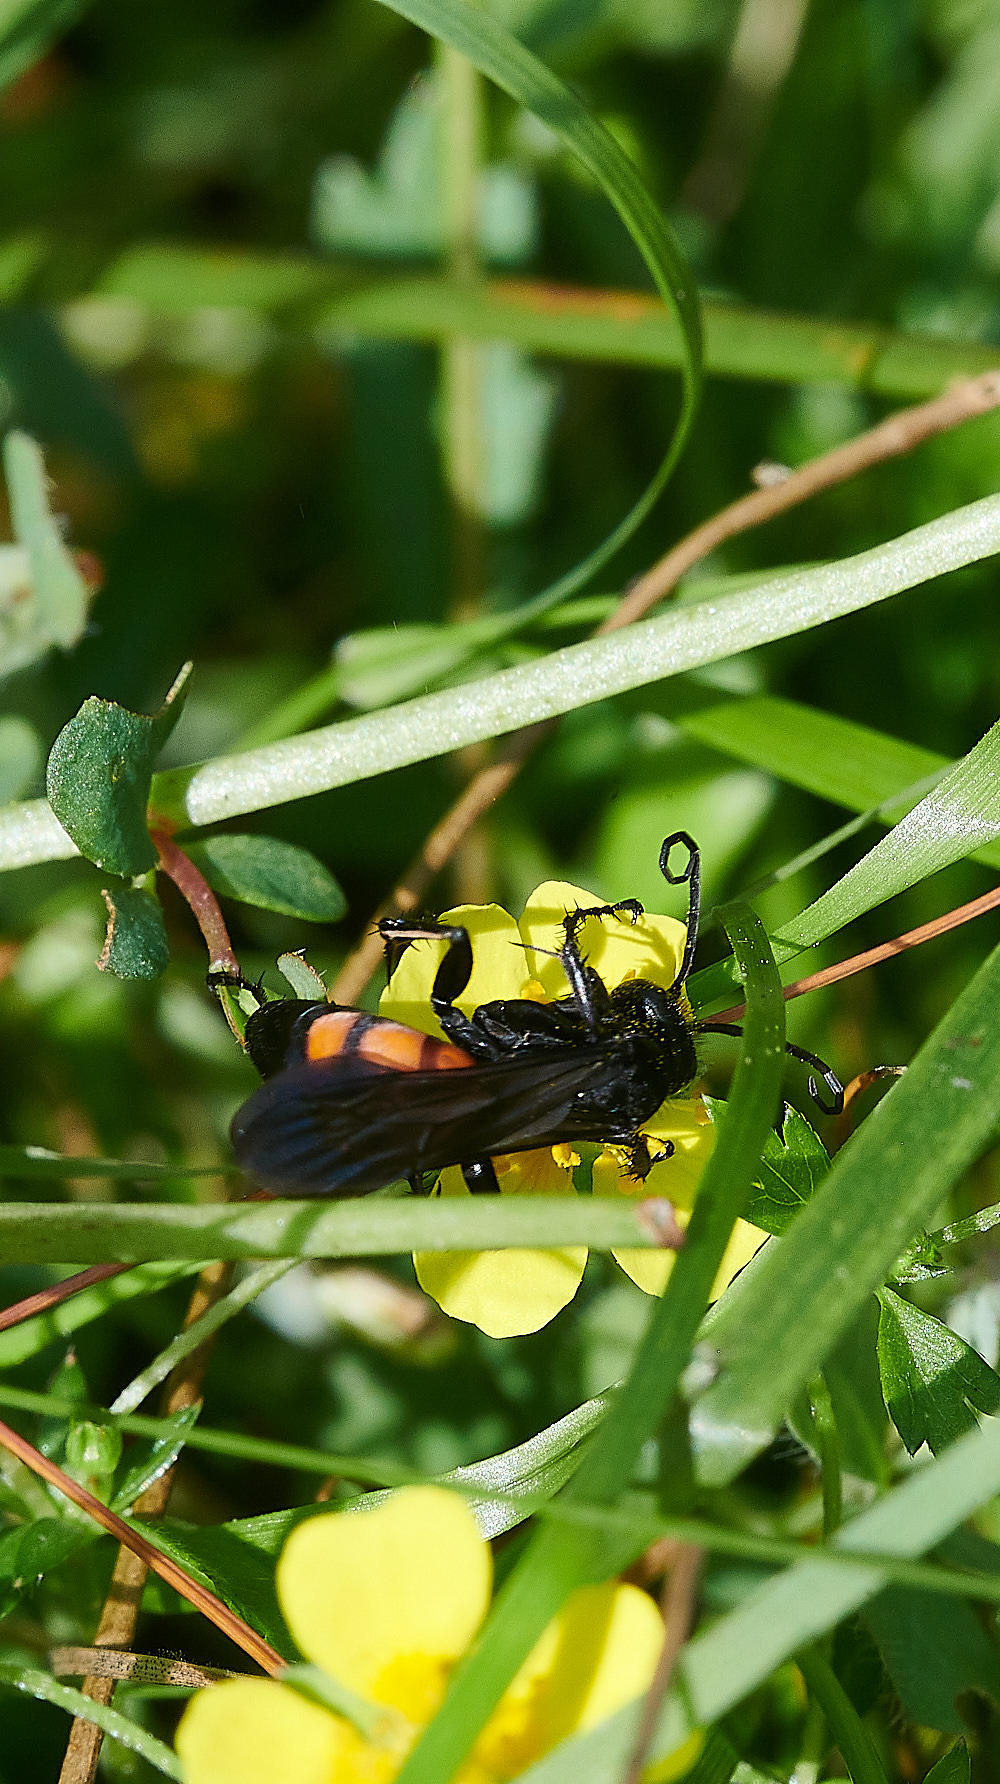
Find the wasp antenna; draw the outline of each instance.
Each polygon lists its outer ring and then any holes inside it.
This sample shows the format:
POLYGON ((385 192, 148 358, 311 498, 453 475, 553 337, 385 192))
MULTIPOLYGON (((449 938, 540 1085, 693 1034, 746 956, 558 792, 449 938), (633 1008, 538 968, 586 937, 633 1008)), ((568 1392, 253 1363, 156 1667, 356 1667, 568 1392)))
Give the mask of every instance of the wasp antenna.
POLYGON ((670 991, 680 991, 692 971, 699 933, 701 896, 700 889, 700 848, 687 832, 678 831, 665 838, 661 847, 659 864, 661 872, 667 883, 673 885, 687 883, 689 888, 686 943, 681 964, 670 991), (669 862, 671 851, 678 842, 688 849, 688 860, 684 870, 679 875, 671 872, 669 862))

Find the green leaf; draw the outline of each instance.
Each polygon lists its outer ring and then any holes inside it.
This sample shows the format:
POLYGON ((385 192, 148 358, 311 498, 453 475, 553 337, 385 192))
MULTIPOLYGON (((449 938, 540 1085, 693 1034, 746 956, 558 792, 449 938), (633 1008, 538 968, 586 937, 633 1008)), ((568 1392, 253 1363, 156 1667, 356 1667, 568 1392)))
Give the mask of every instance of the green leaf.
POLYGON ((831 888, 779 932, 774 941, 793 950, 810 947, 861 914, 964 856, 995 843, 1000 835, 1000 725, 999 721, 875 847, 831 888))
MULTIPOLYGON (((628 1484, 644 1442, 655 1432, 676 1391, 734 1223, 747 1200, 776 1106, 784 1057, 784 1007, 776 969, 760 922, 748 907, 733 905, 719 913, 745 976, 747 1002, 743 1046, 733 1083, 728 1115, 703 1175, 683 1248, 678 1254, 664 1296, 655 1304, 632 1372, 615 1397, 589 1451, 566 1488, 567 1503, 610 1504, 628 1484)), ((631 1560, 643 1535, 619 1535, 546 1522, 502 1588, 474 1652, 458 1668, 441 1710, 403 1766, 398 1784, 434 1784, 457 1769, 496 1702, 542 1632, 576 1586, 607 1577, 631 1560)))
POLYGON ((35 780, 41 769, 43 758, 41 741, 34 727, 24 719, 16 716, 0 717, 0 806, 22 796, 35 780))
POLYGON ((108 913, 107 932, 103 949, 97 963, 99 969, 124 979, 152 979, 160 975, 169 963, 169 944, 160 905, 155 893, 143 889, 120 886, 113 889, 101 889, 108 913))
MULTIPOLYGON (((814 1194, 830 1168, 830 1159, 819 1137, 801 1114, 787 1103, 784 1108, 781 1137, 772 1129, 768 1134, 761 1160, 759 1175, 755 1180, 753 1197, 744 1214, 745 1219, 774 1235, 782 1234, 814 1194)), ((717 1104, 711 1099, 708 1105, 714 1122, 717 1117, 717 1104)))
MULTIPOLYGON (((212 1527, 191 1527, 172 1519, 145 1519, 140 1517, 127 1520, 133 1528, 204 1583, 293 1664, 301 1658, 282 1615, 275 1588, 275 1558, 233 1526, 220 1525, 212 1527)), ((300 1510, 306 1516, 315 1509, 309 1506, 300 1510)))
POLYGON ((181 713, 190 671, 189 663, 181 670, 157 715, 136 714, 114 703, 91 695, 56 739, 48 761, 47 792, 54 813, 83 855, 99 866, 127 878, 146 873, 156 866, 158 857, 147 831, 146 817, 153 765, 181 713))
POLYGON ((924 1784, 970 1784, 971 1773, 969 1751, 964 1740, 959 1740, 931 1769, 926 1775, 924 1784))
POLYGON ((701 327, 695 278, 676 239, 633 165, 602 125, 588 112, 574 93, 489 13, 468 5, 466 0, 382 0, 387 5, 463 55, 519 103, 531 111, 559 136, 589 171, 617 211, 643 257, 665 302, 674 309, 683 339, 681 411, 668 452, 648 489, 609 537, 579 565, 558 580, 531 606, 551 607, 591 578, 628 540, 657 501, 677 461, 693 420, 701 387, 701 327))
MULTIPOLYGON (((42 450, 28 434, 14 430, 4 437, 3 460, 15 538, 27 550, 32 588, 42 630, 55 643, 67 650, 78 641, 87 623, 87 587, 48 507, 48 484, 42 450)), ((0 44, 0 82, 2 86, 4 53, 0 44)))
MULTIPOLYGON (((585 1446, 604 1418, 611 1400, 608 1395, 601 1395, 581 1405, 525 1443, 482 1462, 459 1468, 434 1478, 440 1485, 460 1485, 484 1538, 490 1540, 521 1523, 561 1489, 578 1467, 585 1446), (471 1489, 479 1486, 495 1494, 507 1495, 506 1499, 476 1498, 471 1489)), ((388 1492, 366 1494, 352 1505, 363 1510, 389 1497, 388 1492)))
POLYGON ((969 1605, 953 1598, 930 1599, 926 1594, 894 1585, 866 1605, 863 1618, 871 1630, 908 1719, 921 1725, 957 1734, 967 1725, 955 1703, 959 1694, 972 1690, 985 1693, 1000 1707, 1000 1656, 969 1605))
POLYGON ((337 922, 345 913, 347 907, 343 892, 329 870, 305 849, 271 837, 230 832, 186 845, 186 851, 216 892, 256 907, 316 922, 337 922))
POLYGON ((110 1502, 111 1509, 121 1514, 128 1512, 139 1497, 171 1468, 184 1448, 188 1435, 198 1419, 202 1403, 197 1402, 165 1417, 163 1434, 142 1447, 142 1452, 137 1457, 134 1451, 129 1452, 129 1465, 110 1502))
POLYGON ((693 1407, 692 1424, 703 1479, 729 1480, 770 1438, 797 1393, 813 1375, 870 1294, 885 1280, 913 1232, 927 1219, 956 1180, 993 1138, 1000 1095, 1000 1028, 994 1019, 1000 995, 1000 952, 992 953, 907 1069, 839 1154, 815 1196, 778 1245, 769 1245, 736 1280, 709 1323, 706 1340, 719 1373, 693 1407))
POLYGON ((1000 1407, 1000 1378, 970 1345, 944 1324, 885 1288, 880 1291, 878 1351, 884 1398, 891 1417, 911 1456, 925 1441, 936 1454, 976 1424, 976 1411, 995 1415, 1000 1407))

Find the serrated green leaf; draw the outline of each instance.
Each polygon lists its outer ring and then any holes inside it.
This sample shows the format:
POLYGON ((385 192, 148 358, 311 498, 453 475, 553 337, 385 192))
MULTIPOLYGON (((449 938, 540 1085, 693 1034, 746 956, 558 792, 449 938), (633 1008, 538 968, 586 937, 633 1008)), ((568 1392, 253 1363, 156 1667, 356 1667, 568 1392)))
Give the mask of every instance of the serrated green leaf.
POLYGON ((326 987, 319 973, 298 953, 286 953, 279 956, 277 962, 278 969, 291 987, 294 995, 298 998, 306 1000, 323 1000, 326 995, 326 987))
POLYGON ((955 1702, 959 1694, 972 1690, 983 1692, 1000 1706, 1000 1656, 967 1603, 947 1597, 932 1602, 927 1594, 894 1585, 869 1603, 862 1614, 877 1643, 885 1665, 908 1718, 924 1726, 958 1734, 966 1725, 955 1702))
POLYGON ((925 1441, 936 1454, 976 1424, 976 1411, 994 1415, 1000 1407, 1000 1378, 969 1344, 941 1322, 885 1288, 879 1292, 880 1309, 878 1351, 884 1398, 893 1421, 911 1456, 925 1441))
MULTIPOLYGON (((64 542, 48 503, 48 485, 43 454, 37 443, 28 435, 16 429, 6 435, 3 445, 3 461, 15 538, 27 550, 33 596, 43 634, 67 650, 81 637, 87 621, 87 586, 64 542)), ((3 82, 4 48, 0 41, 0 86, 3 82)))
POLYGON ((830 1158, 819 1137, 803 1116, 787 1103, 784 1109, 781 1137, 772 1130, 768 1135, 761 1161, 759 1174, 754 1182, 752 1199, 743 1217, 773 1235, 781 1235, 812 1197, 830 1168, 830 1158))
POLYGON ((124 979, 152 979, 158 977, 169 963, 169 943, 159 902, 154 893, 141 888, 119 887, 101 890, 109 915, 104 947, 97 963, 99 969, 124 979))
POLYGON ((329 870, 305 849, 271 837, 240 833, 227 833, 187 845, 186 851, 216 892, 256 907, 317 922, 337 922, 348 908, 342 890, 329 870))
POLYGON ((49 755, 46 789, 53 811, 82 854, 97 865, 128 879, 154 869, 158 856, 148 834, 146 815, 154 762, 182 711, 190 670, 187 664, 174 682, 160 711, 154 715, 139 714, 92 695, 58 736, 49 755))

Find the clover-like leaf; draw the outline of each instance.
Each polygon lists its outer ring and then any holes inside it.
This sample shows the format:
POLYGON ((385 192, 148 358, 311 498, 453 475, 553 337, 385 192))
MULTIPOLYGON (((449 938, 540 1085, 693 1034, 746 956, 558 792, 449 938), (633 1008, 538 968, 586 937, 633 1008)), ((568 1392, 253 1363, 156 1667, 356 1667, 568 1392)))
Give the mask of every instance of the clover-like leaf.
POLYGON ((113 702, 91 695, 58 736, 48 759, 47 792, 53 811, 82 854, 97 865, 126 878, 149 872, 159 858, 147 831, 146 812, 154 763, 181 713, 191 667, 186 663, 175 680, 160 711, 153 715, 137 714, 113 702))
POLYGON ((347 907, 342 890, 330 871, 309 851, 275 838, 243 833, 227 833, 188 845, 186 851, 215 891, 255 907, 316 922, 335 922, 343 916, 347 907))
POLYGON ((164 971, 169 960, 169 945, 160 907, 155 894, 144 889, 121 886, 113 890, 103 889, 102 894, 108 909, 108 925, 104 948, 97 962, 99 969, 127 979, 153 979, 164 971))
MULTIPOLYGON (((787 1103, 783 1111, 781 1134, 769 1132, 753 1187, 752 1199, 744 1211, 744 1219, 773 1235, 782 1235, 814 1193, 830 1168, 830 1159, 821 1140, 803 1116, 787 1103)), ((727 1104, 716 1099, 705 1098, 714 1125, 718 1126, 726 1120, 727 1104)))
POLYGON ((885 1287, 879 1293, 880 1308, 878 1353, 884 1398, 891 1417, 910 1455, 925 1442, 936 1453, 976 1426, 976 1411, 994 1415, 1000 1408, 1000 1378, 971 1346, 945 1325, 885 1287))

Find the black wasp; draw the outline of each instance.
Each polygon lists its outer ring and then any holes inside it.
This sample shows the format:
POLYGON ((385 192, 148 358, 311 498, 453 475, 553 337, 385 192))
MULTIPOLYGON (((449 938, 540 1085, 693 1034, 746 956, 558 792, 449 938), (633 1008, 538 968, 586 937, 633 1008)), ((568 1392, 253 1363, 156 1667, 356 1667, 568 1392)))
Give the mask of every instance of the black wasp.
MULTIPOLYGON (((644 1180, 653 1161, 641 1128, 667 1098, 686 1088, 698 1073, 695 1035, 708 1032, 741 1033, 730 1025, 693 1020, 684 992, 697 944, 700 904, 700 854, 690 835, 678 831, 664 839, 659 866, 668 884, 689 884, 686 946, 679 971, 668 989, 638 978, 609 989, 579 951, 578 930, 587 921, 627 914, 636 922, 643 907, 633 899, 566 912, 559 956, 571 991, 551 1004, 511 998, 481 1004, 470 1018, 454 1006, 472 976, 473 954, 468 932, 433 919, 388 918, 379 923, 391 974, 404 948, 417 939, 444 938, 449 945, 433 982, 429 1003, 447 1039, 443 1043, 394 1021, 325 1002, 286 999, 262 1004, 246 1022, 247 1049, 265 1081, 238 1112, 230 1129, 236 1160, 253 1183, 275 1194, 342 1197, 366 1194, 404 1176, 418 1184, 423 1174, 457 1164, 473 1193, 498 1189, 492 1157, 571 1141, 603 1141, 626 1149, 634 1178, 644 1180), (670 852, 680 843, 689 851, 683 872, 670 872, 670 852)), ((839 1107, 844 1093, 836 1077, 816 1056, 789 1044, 788 1052, 818 1068, 839 1107)), ((670 1143, 657 1141, 657 1157, 669 1156, 670 1143)))

